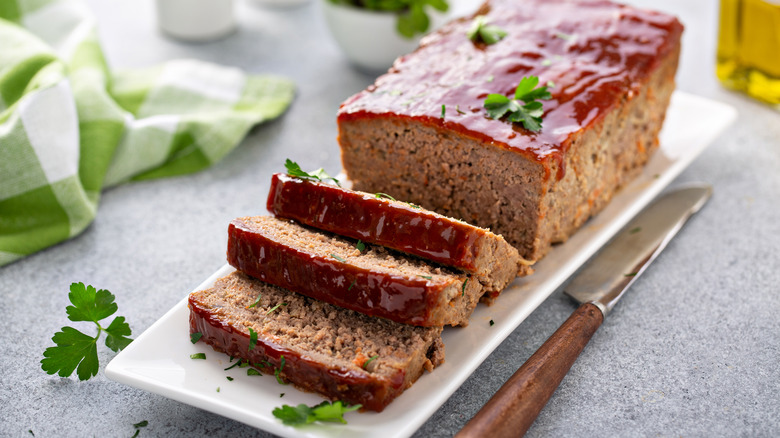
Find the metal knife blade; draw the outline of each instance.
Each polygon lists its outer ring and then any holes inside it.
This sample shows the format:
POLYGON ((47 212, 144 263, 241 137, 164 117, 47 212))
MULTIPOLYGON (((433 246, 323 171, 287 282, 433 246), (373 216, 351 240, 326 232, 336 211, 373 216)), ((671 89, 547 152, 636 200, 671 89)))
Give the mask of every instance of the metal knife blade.
POLYGON ((596 305, 606 317, 625 292, 661 252, 692 215, 701 209, 711 196, 712 188, 708 185, 692 185, 677 189, 663 196, 640 213, 577 273, 575 277, 564 289, 564 293, 581 304, 590 302, 596 305))
POLYGON ((638 215, 582 269, 565 289, 566 293, 582 304, 549 339, 542 345, 465 426, 455 437, 460 438, 488 436, 495 437, 515 437, 524 435, 539 414, 585 346, 619 299, 683 226, 687 219, 701 208, 711 196, 712 188, 706 184, 680 188, 664 195, 638 215))

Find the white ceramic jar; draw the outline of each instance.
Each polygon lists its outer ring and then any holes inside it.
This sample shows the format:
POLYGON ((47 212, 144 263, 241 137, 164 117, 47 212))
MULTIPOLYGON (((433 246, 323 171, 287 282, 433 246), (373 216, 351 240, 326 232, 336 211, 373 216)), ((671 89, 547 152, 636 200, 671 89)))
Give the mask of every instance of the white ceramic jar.
POLYGON ((234 12, 234 0, 157 0, 156 4, 158 23, 164 33, 180 40, 196 42, 204 42, 218 39, 226 36, 235 31, 236 27, 234 12))

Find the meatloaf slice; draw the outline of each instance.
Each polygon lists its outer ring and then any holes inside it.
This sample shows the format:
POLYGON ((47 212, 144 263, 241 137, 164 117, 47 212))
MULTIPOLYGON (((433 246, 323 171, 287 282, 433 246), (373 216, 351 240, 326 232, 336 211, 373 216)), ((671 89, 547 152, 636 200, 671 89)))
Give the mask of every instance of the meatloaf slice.
POLYGON ((350 404, 362 404, 365 409, 381 411, 422 375, 424 369, 429 371, 444 361, 444 346, 441 340, 441 328, 416 327, 370 317, 325 303, 258 281, 237 271, 220 279, 209 289, 191 293, 189 298, 190 333, 202 333, 201 339, 216 350, 244 360, 264 372, 278 371, 277 375, 303 389, 316 392, 332 400, 341 400, 350 404), (256 335, 256 344, 252 338, 251 329, 256 335))
POLYGON ((366 246, 362 251, 358 249, 355 241, 302 226, 289 220, 267 216, 237 218, 229 224, 227 257, 230 264, 241 271, 256 278, 320 300, 369 315, 387 318, 397 322, 422 326, 465 325, 484 291, 479 281, 469 281, 466 275, 376 246, 366 246))
POLYGON ((371 194, 349 190, 337 186, 296 178, 283 174, 275 174, 272 178, 267 205, 268 210, 275 215, 295 220, 306 225, 370 243, 387 247, 472 273, 488 291, 501 291, 520 273, 524 275, 531 272, 529 264, 521 259, 516 249, 507 243, 501 236, 479 227, 423 209, 416 205, 389 199, 381 194, 371 194))
POLYGON ((452 217, 458 217, 501 234, 528 260, 536 261, 548 251, 552 243, 565 241, 580 225, 606 205, 618 188, 635 176, 658 146, 658 135, 673 88, 683 27, 673 16, 604 1, 528 0, 490 0, 477 12, 508 33, 506 37, 490 46, 466 37, 475 18, 457 19, 423 40, 418 50, 397 60, 392 68, 371 86, 342 103, 337 119, 343 166, 356 191, 383 192, 452 217), (553 98, 543 101, 542 129, 538 132, 530 132, 517 123, 489 118, 483 106, 486 95, 497 92, 511 98, 521 78, 536 75, 541 85, 547 84, 553 98))

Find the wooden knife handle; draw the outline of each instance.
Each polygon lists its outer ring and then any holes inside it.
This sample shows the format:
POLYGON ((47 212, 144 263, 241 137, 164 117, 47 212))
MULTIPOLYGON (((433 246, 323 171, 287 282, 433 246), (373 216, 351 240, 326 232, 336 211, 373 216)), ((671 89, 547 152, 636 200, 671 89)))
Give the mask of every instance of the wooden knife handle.
POLYGON ((474 416, 456 436, 458 438, 481 437, 518 437, 524 435, 555 391, 564 377, 579 355, 603 321, 603 314, 595 305, 587 303, 580 306, 563 324, 522 366, 498 391, 478 413, 474 416))

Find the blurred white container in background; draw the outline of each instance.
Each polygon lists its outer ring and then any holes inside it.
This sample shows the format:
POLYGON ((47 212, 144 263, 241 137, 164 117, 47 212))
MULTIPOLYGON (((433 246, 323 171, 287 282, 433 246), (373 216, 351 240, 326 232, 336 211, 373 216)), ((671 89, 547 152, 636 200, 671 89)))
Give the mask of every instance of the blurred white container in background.
POLYGON ((310 3, 312 0, 250 0, 250 3, 261 7, 280 8, 292 8, 302 6, 310 3))
POLYGON ((156 4, 158 24, 164 33, 180 40, 195 42, 205 42, 215 40, 226 36, 234 32, 236 28, 236 22, 234 12, 234 0, 156 0, 156 4))

